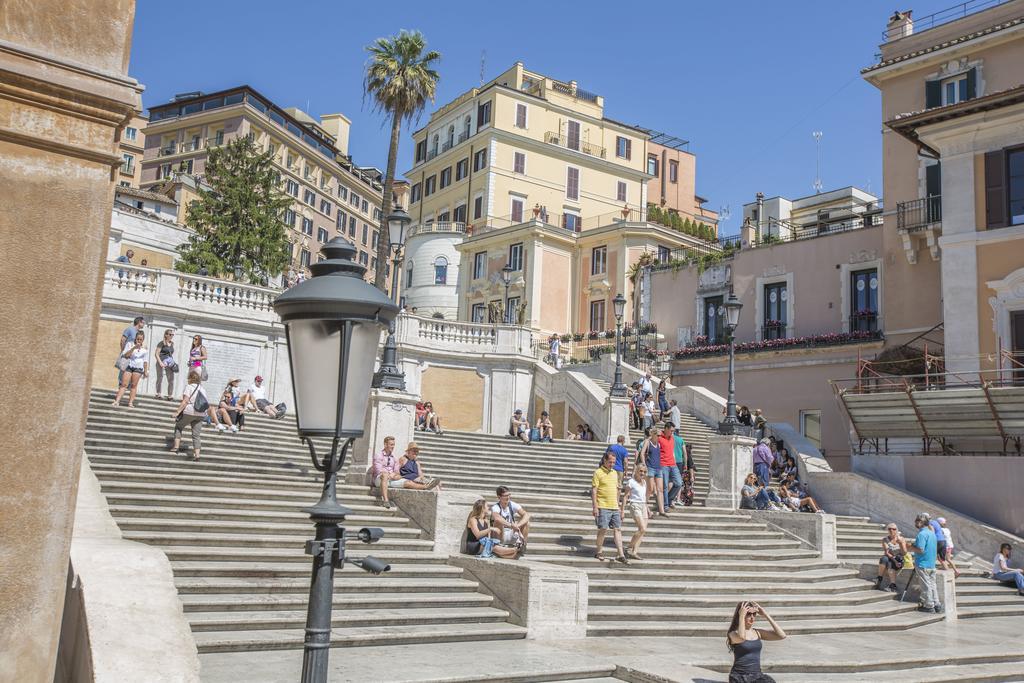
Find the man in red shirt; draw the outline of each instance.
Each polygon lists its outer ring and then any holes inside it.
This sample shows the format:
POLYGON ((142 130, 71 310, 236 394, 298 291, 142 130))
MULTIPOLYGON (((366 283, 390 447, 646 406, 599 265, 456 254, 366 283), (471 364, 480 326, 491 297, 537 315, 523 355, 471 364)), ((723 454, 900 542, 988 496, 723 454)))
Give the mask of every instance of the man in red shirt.
POLYGON ((680 471, 675 459, 674 425, 670 422, 666 422, 658 439, 660 454, 661 475, 663 484, 664 506, 665 513, 668 514, 672 502, 682 486, 682 479, 680 471))

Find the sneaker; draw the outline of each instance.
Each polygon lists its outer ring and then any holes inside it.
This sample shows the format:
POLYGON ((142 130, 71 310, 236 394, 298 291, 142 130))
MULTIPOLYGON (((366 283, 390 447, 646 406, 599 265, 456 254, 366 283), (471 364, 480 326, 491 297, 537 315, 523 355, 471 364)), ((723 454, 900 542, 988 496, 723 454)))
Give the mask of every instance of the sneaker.
POLYGON ((934 613, 939 614, 943 613, 944 611, 944 607, 940 604, 936 604, 933 609, 934 613))
POLYGON ((917 608, 918 613, 919 612, 928 613, 934 613, 934 611, 933 607, 927 607, 922 605, 917 608))
POLYGON ((883 581, 883 577, 877 577, 876 582, 875 588, 880 591, 884 590, 883 589, 882 586, 883 581))
POLYGON ((227 430, 227 428, 225 425, 218 423, 216 426, 217 431, 221 431, 222 432, 227 430))
POLYGON ((237 433, 239 430, 237 425, 233 425, 230 427, 230 431, 234 433, 237 433))
POLYGON ((623 555, 620 555, 615 558, 616 561, 620 563, 625 565, 629 565, 630 563, 628 559, 623 555))
POLYGON ((426 486, 426 490, 431 490, 438 487, 441 483, 441 480, 437 478, 432 478, 426 486))
POLYGON ((893 593, 897 593, 898 592, 898 588, 896 584, 894 583, 890 583, 887 588, 888 591, 893 593))

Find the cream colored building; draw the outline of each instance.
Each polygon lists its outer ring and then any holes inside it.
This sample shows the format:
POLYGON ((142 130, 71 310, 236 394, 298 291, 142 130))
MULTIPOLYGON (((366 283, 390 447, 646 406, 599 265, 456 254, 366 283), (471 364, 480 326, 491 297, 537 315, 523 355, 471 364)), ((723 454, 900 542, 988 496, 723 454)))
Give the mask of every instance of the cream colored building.
POLYGON ((137 113, 119 132, 118 146, 122 161, 117 173, 117 185, 138 188, 140 185, 142 162, 145 146, 145 135, 144 130, 148 123, 148 117, 137 113))
POLYGON ((1011 350, 1024 359, 1024 0, 1010 0, 944 24, 930 16, 916 22, 908 11, 891 17, 878 63, 864 70, 864 78, 880 89, 882 103, 885 198, 896 214, 886 217, 885 250, 895 257, 889 267, 888 318, 907 336, 941 322, 945 332, 945 363, 948 370, 962 373, 997 368, 1001 350, 1011 350))
POLYGON ((413 224, 402 278, 406 301, 422 314, 440 313, 450 318, 481 321, 493 318, 493 306, 504 307, 505 289, 499 273, 506 263, 512 267, 508 317, 548 333, 614 326, 611 301, 617 292, 633 297, 624 274, 643 252, 662 253, 700 240, 647 221, 647 131, 605 117, 603 97, 581 89, 575 81, 565 82, 526 70, 520 62, 481 88, 471 89, 433 114, 427 126, 414 133, 414 167, 404 174, 411 184, 410 208, 413 224))
POLYGON ((356 166, 348 153, 350 121, 342 114, 324 114, 318 121, 296 108, 282 109, 247 85, 210 94, 192 93, 176 96, 172 102, 151 108, 141 179, 143 187, 161 189, 179 201, 181 223, 203 173, 209 150, 241 136, 252 135, 259 149, 272 152, 283 191, 295 198, 293 205, 283 216, 293 245, 292 268, 302 273, 317 256, 320 246, 339 234, 356 244, 358 261, 368 268, 368 279, 376 265, 376 241, 382 238, 380 228, 382 184, 379 170, 356 166), (181 175, 193 177, 180 185, 181 175))

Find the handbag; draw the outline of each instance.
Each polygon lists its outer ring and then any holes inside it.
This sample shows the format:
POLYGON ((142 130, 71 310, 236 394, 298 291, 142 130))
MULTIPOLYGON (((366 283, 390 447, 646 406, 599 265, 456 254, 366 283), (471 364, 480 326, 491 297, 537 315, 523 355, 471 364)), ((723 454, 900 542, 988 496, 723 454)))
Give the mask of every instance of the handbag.
POLYGON ((915 568, 915 564, 914 559, 912 553, 908 552, 904 555, 903 561, 904 559, 904 568, 911 568, 911 569, 915 568))
POLYGON ((129 365, 129 360, 123 356, 119 356, 114 365, 121 371, 126 371, 129 365))
POLYGON ((209 377, 208 374, 205 364, 201 366, 201 381, 207 381, 209 377))

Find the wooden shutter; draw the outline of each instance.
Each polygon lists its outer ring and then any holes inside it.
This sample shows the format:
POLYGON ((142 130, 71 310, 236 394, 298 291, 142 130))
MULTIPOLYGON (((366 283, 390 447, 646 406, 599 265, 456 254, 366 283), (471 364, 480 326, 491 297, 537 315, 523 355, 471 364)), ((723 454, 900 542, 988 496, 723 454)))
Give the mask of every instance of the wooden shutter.
POLYGON ((986 153, 984 166, 985 180, 986 228, 994 228, 1005 227, 1008 223, 1007 189, 1006 174, 1006 160, 1005 149, 986 153))
POLYGON ((517 104, 516 117, 516 126, 520 128, 526 128, 526 105, 522 104, 517 104))
POLYGON ((927 81, 925 85, 926 89, 925 95, 926 97, 926 109, 940 106, 942 102, 942 86, 941 81, 937 80, 927 81))
POLYGON ((567 183, 566 194, 568 199, 578 200, 579 196, 579 169, 571 167, 567 168, 567 183))
POLYGON ((631 158, 631 140, 627 138, 625 141, 625 158, 630 161, 631 158))
POLYGON ((977 97, 977 68, 972 68, 967 73, 966 94, 966 98, 968 101, 977 97))

